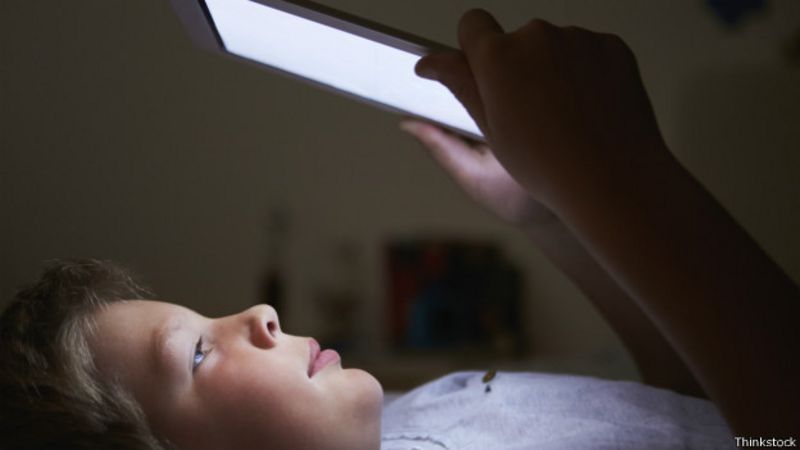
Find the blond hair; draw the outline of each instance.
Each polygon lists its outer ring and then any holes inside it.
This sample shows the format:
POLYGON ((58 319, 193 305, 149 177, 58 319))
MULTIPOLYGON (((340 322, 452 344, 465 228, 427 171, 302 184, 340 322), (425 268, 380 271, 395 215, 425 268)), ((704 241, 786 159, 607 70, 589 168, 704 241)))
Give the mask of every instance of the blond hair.
POLYGON ((99 377, 88 342, 88 337, 94 328, 92 313, 116 301, 150 297, 150 293, 134 281, 127 271, 109 262, 89 259, 75 260, 55 260, 47 263, 38 281, 18 292, 10 305, 0 317, 0 438, 0 448, 27 449, 138 449, 159 450, 172 448, 154 435, 138 402, 119 383, 99 377))

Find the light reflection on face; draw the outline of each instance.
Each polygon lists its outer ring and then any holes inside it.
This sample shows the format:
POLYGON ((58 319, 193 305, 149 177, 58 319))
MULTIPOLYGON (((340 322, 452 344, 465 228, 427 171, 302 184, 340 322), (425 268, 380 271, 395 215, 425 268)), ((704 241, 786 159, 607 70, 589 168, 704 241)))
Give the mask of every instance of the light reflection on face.
POLYGON ((331 363, 309 377, 310 339, 282 333, 275 309, 261 304, 234 315, 211 319, 178 305, 156 301, 133 300, 113 304, 94 314, 98 326, 90 342, 102 377, 118 377, 141 404, 154 431, 184 449, 344 449, 378 449, 382 392, 378 382, 366 372, 356 369, 342 369, 340 361, 331 363))

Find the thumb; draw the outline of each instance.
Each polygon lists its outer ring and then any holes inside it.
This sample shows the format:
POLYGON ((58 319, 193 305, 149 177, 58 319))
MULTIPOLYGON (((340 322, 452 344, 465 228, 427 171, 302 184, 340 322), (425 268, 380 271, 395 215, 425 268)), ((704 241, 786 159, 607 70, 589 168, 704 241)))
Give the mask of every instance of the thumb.
POLYGON ((448 89, 465 108, 486 137, 489 138, 488 128, 485 118, 483 103, 471 70, 463 53, 459 51, 436 53, 425 56, 418 61, 415 67, 415 71, 418 76, 440 82, 448 89))

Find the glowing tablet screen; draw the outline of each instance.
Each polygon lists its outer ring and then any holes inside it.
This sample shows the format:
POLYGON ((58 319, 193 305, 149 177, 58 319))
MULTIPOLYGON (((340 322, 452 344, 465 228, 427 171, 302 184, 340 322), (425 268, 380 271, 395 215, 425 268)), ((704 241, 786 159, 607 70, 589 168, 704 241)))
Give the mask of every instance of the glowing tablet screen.
POLYGON ((226 50, 236 55, 295 74, 352 94, 480 136, 481 132, 463 107, 447 89, 438 83, 415 76, 413 68, 420 56, 248 0, 205 0, 209 12, 226 50))

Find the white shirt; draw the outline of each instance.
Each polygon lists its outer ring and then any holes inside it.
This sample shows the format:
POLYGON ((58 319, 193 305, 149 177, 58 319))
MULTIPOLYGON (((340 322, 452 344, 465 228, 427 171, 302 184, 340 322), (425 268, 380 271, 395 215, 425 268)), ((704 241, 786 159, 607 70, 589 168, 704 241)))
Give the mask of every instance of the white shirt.
POLYGON ((634 382, 605 380, 582 376, 501 372, 486 384, 482 380, 484 372, 458 372, 428 383, 390 402, 385 406, 382 419, 382 450, 477 450, 568 449, 572 450, 633 449, 736 449, 731 432, 711 401, 682 395, 634 382))

